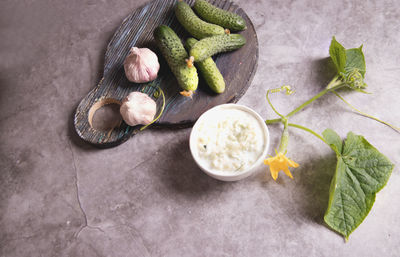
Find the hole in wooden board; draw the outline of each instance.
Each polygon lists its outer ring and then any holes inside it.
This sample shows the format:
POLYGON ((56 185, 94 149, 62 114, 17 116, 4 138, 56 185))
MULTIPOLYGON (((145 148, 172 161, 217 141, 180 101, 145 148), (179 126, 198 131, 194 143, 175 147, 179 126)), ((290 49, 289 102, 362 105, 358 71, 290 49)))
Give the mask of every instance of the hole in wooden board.
POLYGON ((114 128, 119 127, 122 122, 122 117, 119 111, 121 102, 115 99, 110 98, 106 98, 98 101, 90 108, 88 118, 89 123, 92 128, 101 131, 108 131, 114 128))

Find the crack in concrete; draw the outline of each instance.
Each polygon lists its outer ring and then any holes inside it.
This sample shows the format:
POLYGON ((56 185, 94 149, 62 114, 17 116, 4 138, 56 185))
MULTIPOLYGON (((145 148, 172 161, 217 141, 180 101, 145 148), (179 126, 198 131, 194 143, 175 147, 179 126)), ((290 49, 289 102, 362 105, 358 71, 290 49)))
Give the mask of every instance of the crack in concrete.
POLYGON ((133 171, 148 161, 152 159, 157 155, 159 154, 157 153, 159 152, 155 151, 155 155, 153 152, 150 157, 147 158, 140 162, 132 168, 128 168, 130 169, 126 172, 131 172, 133 171))
POLYGON ((97 230, 103 233, 104 233, 106 232, 99 227, 93 226, 92 226, 85 224, 87 225, 82 226, 75 234, 75 238, 78 238, 81 232, 85 229, 90 229, 97 230))
POLYGON ((146 162, 154 158, 158 155, 159 155, 160 151, 161 150, 169 146, 169 143, 176 139, 174 138, 173 138, 169 140, 162 146, 161 146, 152 152, 149 157, 145 159, 137 164, 132 168, 130 168, 126 171, 129 172, 134 171, 136 169, 146 162))
MULTIPOLYGON (((108 229, 119 228, 126 228, 126 230, 128 233, 130 238, 135 242, 137 242, 141 245, 142 245, 145 251, 144 253, 146 257, 149 256, 151 256, 148 247, 145 245, 144 240, 141 234, 137 229, 128 224, 127 225, 124 221, 123 223, 119 223, 113 226, 108 227, 108 229), (137 241, 135 237, 132 233, 133 230, 138 236, 140 240, 139 241, 139 242, 137 241)), ((118 218, 122 218, 121 216, 117 214, 118 218)), ((137 255, 133 255, 131 256, 135 256, 137 255)), ((135 250, 137 250, 136 248, 135 250)), ((130 249, 131 251, 131 248, 130 249)))
POLYGON ((39 236, 38 234, 33 234, 31 235, 23 236, 12 238, 7 238, 9 239, 5 238, 4 240, 0 241, 0 245, 2 245, 8 242, 14 241, 18 240, 29 239, 39 236))
POLYGON ((139 234, 138 231, 134 228, 129 225, 124 223, 125 224, 121 224, 121 225, 126 227, 127 229, 128 227, 128 232, 131 238, 132 238, 136 243, 137 241, 131 231, 131 230, 135 231, 135 234, 138 234, 140 238, 140 243, 143 247, 146 252, 145 251, 146 256, 151 256, 150 253, 149 249, 146 246, 144 242, 144 240, 140 232, 139 234))
POLYGON ((84 223, 75 234, 75 238, 78 238, 83 229, 87 228, 92 229, 94 229, 100 231, 104 233, 104 232, 100 227, 92 226, 88 224, 88 220, 87 215, 82 205, 80 198, 79 190, 78 171, 76 164, 74 153, 70 141, 68 141, 69 148, 71 152, 75 174, 75 178, 76 196, 79 208, 82 214, 84 219, 84 223))
MULTIPOLYGON (((75 234, 73 237, 78 238, 80 234, 85 228, 97 230, 103 233, 105 233, 105 231, 99 227, 89 225, 87 215, 80 200, 78 174, 78 170, 76 164, 75 156, 73 151, 72 146, 70 141, 68 141, 69 150, 70 150, 72 158, 74 170, 75 172, 75 179, 76 197, 78 204, 80 210, 82 214, 84 219, 84 223, 75 234)), ((130 171, 134 171, 134 170, 153 158, 159 154, 160 149, 164 149, 164 145, 152 152, 149 157, 144 160, 140 162, 132 168, 129 169, 128 172, 130 171)), ((123 224, 123 225, 127 227, 129 231, 129 234, 134 238, 130 230, 129 229, 136 231, 137 230, 127 225, 123 224)), ((146 251, 149 256, 150 256, 148 248, 145 246, 143 242, 140 244, 142 244, 146 251)), ((169 140, 168 140, 166 144, 164 144, 168 146, 168 143, 174 140, 174 138, 173 138, 169 140)), ((143 240, 141 236, 140 236, 142 240, 143 240)))

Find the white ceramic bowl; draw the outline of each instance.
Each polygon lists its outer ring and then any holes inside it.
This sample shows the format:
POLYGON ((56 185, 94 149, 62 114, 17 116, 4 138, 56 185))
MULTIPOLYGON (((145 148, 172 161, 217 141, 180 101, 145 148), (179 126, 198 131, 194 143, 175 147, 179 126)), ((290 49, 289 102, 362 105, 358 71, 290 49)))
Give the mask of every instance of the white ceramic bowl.
POLYGON ((247 177, 253 173, 262 163, 265 158, 266 158, 269 146, 269 132, 264 120, 260 116, 260 115, 253 110, 245 106, 236 104, 223 104, 214 107, 202 114, 194 125, 192 129, 189 142, 191 153, 194 159, 197 164, 204 172, 210 176, 219 180, 226 181, 235 181, 240 180, 247 177), (198 128, 200 123, 207 122, 211 117, 215 117, 220 111, 225 109, 236 109, 241 110, 246 112, 255 118, 259 123, 261 128, 264 135, 264 146, 263 152, 260 156, 251 166, 244 170, 232 172, 233 171, 228 171, 214 170, 207 167, 202 163, 198 154, 197 143, 199 132, 198 128))

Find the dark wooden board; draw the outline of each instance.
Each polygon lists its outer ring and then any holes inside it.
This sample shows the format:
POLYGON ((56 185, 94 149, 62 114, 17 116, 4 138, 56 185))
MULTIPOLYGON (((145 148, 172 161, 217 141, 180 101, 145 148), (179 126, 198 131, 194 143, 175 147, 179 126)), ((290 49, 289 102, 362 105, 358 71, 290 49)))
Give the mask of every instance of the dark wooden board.
MULTIPOLYGON (((76 131, 83 140, 100 147, 112 147, 124 142, 139 131, 140 126, 132 127, 127 125, 123 121, 113 128, 107 131, 97 130, 93 128, 91 120, 96 109, 103 105, 113 103, 119 104, 124 97, 133 91, 140 91, 152 96, 159 85, 166 94, 166 105, 163 115, 153 126, 170 127, 186 127, 192 125, 203 112, 217 105, 229 102, 237 102, 249 87, 257 67, 258 57, 258 43, 256 33, 253 25, 249 18, 243 10, 228 0, 213 0, 209 2, 223 9, 237 13, 245 19, 247 24, 247 30, 240 32, 247 40, 246 45, 235 51, 216 55, 214 59, 226 82, 226 89, 224 93, 217 95, 209 89, 200 75, 199 86, 192 99, 179 95, 180 90, 176 80, 155 44, 153 36, 153 32, 156 27, 162 24, 170 26, 183 41, 189 36, 176 19, 174 13, 175 0, 155 0, 136 10, 125 19, 115 33, 107 48, 105 60, 103 77, 97 86, 81 101, 76 110, 74 121, 76 131), (123 63, 126 56, 132 46, 151 48, 158 55, 161 67, 156 80, 149 83, 137 84, 128 81, 124 73, 123 63)), ((161 97, 155 100, 159 109, 162 104, 161 97)), ((193 6, 194 0, 185 2, 193 6)))

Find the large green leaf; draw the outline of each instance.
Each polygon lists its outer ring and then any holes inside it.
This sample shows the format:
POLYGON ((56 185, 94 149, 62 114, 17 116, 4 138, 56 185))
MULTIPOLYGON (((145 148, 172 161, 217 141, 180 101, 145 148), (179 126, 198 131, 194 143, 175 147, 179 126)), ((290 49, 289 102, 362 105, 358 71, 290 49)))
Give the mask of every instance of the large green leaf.
POLYGON ((329 52, 330 56, 338 71, 338 73, 341 73, 345 75, 351 72, 355 69, 359 71, 362 75, 364 77, 366 70, 365 60, 364 55, 362 49, 362 45, 358 48, 346 49, 337 41, 335 37, 333 37, 330 45, 329 52))
POLYGON ((366 93, 362 90, 368 86, 364 81, 364 77, 366 70, 365 60, 361 45, 359 48, 345 49, 333 36, 329 50, 330 56, 338 71, 338 75, 339 75, 343 83, 344 83, 351 88, 357 91, 366 93))
POLYGON ((324 138, 326 141, 337 154, 341 154, 342 150, 342 141, 340 137, 337 133, 330 129, 326 129, 322 134, 324 138))
POLYGON ((341 152, 337 151, 340 147, 337 141, 338 135, 332 130, 328 129, 323 132, 324 138, 337 154, 337 164, 335 173, 331 183, 330 190, 329 204, 324 217, 325 222, 334 230, 343 235, 347 239, 352 232, 359 226, 368 214, 372 207, 375 200, 376 193, 382 189, 386 184, 394 167, 387 157, 386 157, 375 148, 362 136, 349 132, 341 150, 341 152))
POLYGON ((336 41, 335 37, 333 37, 330 45, 329 52, 331 58, 337 69, 339 73, 345 72, 346 58, 346 53, 345 49, 340 43, 336 41))
POLYGON ((357 69, 362 75, 364 77, 366 70, 365 60, 364 55, 362 51, 362 46, 358 47, 360 48, 346 49, 345 53, 346 55, 346 63, 344 68, 346 73, 348 73, 355 69, 357 69))

